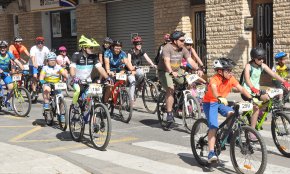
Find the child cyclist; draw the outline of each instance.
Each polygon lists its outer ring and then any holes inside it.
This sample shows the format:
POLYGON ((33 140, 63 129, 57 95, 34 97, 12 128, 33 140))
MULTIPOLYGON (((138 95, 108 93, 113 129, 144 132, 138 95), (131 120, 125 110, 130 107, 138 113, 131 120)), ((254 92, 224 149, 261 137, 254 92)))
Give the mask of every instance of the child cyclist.
MULTIPOLYGON (((50 84, 53 83, 58 83, 60 80, 60 75, 62 75, 67 78, 68 76, 68 74, 66 70, 56 63, 56 54, 53 52, 49 52, 46 59, 47 59, 47 65, 42 68, 39 79, 41 84, 43 84, 43 97, 44 101, 43 108, 45 110, 51 109, 49 107, 49 100, 51 88, 50 89, 50 84)), ((61 115, 61 116, 60 120, 64 120, 64 115, 61 115)))
MULTIPOLYGON (((286 63, 287 58, 287 54, 284 52, 280 52, 276 54, 274 58, 277 63, 277 65, 275 66, 273 66, 272 70, 277 73, 280 77, 285 78, 288 76, 290 69, 285 63, 286 63)), ((281 88, 281 82, 280 82, 274 78, 273 79, 272 81, 275 86, 275 87, 280 88, 281 88)))
POLYGON ((251 100, 251 95, 243 88, 232 74, 232 70, 236 64, 230 59, 224 58, 220 58, 213 61, 215 72, 217 73, 210 79, 210 81, 208 85, 208 89, 203 99, 203 109, 207 119, 209 129, 208 136, 208 145, 209 147, 208 162, 211 163, 218 160, 217 156, 214 151, 214 147, 216 139, 216 133, 218 126, 218 113, 225 117, 231 117, 234 113, 233 109, 227 105, 227 100, 225 99, 230 92, 233 87, 234 87, 243 94, 251 100))

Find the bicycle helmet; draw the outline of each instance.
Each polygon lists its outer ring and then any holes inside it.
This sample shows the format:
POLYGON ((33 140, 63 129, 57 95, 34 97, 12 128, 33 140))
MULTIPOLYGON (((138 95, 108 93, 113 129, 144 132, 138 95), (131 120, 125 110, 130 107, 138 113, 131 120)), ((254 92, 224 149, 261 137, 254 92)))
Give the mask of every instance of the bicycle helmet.
POLYGON ((284 52, 280 52, 276 54, 275 55, 275 59, 278 60, 283 58, 287 56, 288 55, 284 52))
POLYGON ((215 60, 214 59, 213 65, 215 70, 220 69, 231 69, 237 64, 230 59, 226 58, 220 58, 215 60))
POLYGON ((60 46, 58 50, 61 51, 67 51, 66 47, 64 46, 60 46))
POLYGON ((170 41, 170 34, 168 33, 167 32, 164 36, 164 40, 166 41, 170 41))
POLYGON ((36 42, 40 42, 38 41, 44 42, 44 38, 41 36, 40 36, 36 38, 36 42))
POLYGON ((6 41, 0 41, 0 47, 8 47, 8 42, 6 41))
POLYGON ((189 37, 186 37, 185 40, 185 44, 193 44, 193 40, 189 37))
POLYGON ((140 36, 136 36, 132 39, 132 43, 141 43, 142 42, 142 38, 140 36))
POLYGON ((23 40, 20 36, 16 36, 14 39, 15 42, 22 42, 23 40))
POLYGON ((57 56, 56 55, 54 52, 49 52, 46 57, 47 57, 47 60, 55 60, 57 56))
POLYGON ((251 59, 259 58, 263 58, 263 60, 266 56, 266 52, 263 48, 257 47, 259 48, 252 48, 252 49, 250 53, 251 59))
POLYGON ((103 41, 104 43, 108 43, 112 44, 113 42, 113 41, 110 37, 106 37, 103 41))
POLYGON ((113 42, 112 46, 115 47, 113 46, 118 46, 122 47, 122 42, 118 40, 117 40, 113 41, 113 42))
POLYGON ((170 39, 173 40, 178 40, 179 38, 184 36, 186 34, 181 31, 175 31, 170 35, 170 39))
POLYGON ((96 47, 100 45, 96 42, 96 40, 92 38, 90 39, 89 39, 83 35, 82 35, 80 39, 79 40, 79 47, 96 47))

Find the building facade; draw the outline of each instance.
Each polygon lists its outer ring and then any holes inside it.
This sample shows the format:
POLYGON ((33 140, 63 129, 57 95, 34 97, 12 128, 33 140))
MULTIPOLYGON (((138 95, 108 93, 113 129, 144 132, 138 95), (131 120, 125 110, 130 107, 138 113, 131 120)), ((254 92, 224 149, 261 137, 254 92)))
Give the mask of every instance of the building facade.
MULTIPOLYGON (((19 35, 23 37, 27 46, 34 45, 34 38, 39 35, 43 35, 47 41, 47 45, 51 48, 56 48, 60 45, 67 45, 71 53, 77 49, 77 40, 82 34, 94 38, 101 43, 104 37, 110 36, 114 39, 118 39, 123 41, 125 50, 131 47, 131 38, 136 35, 140 35, 144 40, 144 48, 152 59, 154 58, 157 48, 163 41, 163 34, 170 33, 175 30, 182 30, 189 36, 193 38, 195 48, 204 63, 207 64, 207 74, 211 76, 214 72, 212 68, 212 62, 215 58, 222 57, 226 57, 234 59, 238 64, 235 75, 239 76, 245 64, 250 60, 249 53, 252 48, 258 46, 263 47, 267 52, 267 58, 265 62, 271 67, 274 65, 273 55, 279 51, 290 52, 290 38, 288 37, 290 34, 290 1, 288 0, 137 0, 124 0, 120 1, 108 0, 79 0, 78 5, 71 7, 61 7, 57 6, 53 8, 36 7, 40 5, 32 5, 41 1, 41 0, 34 1, 30 0, 11 0, 11 3, 6 3, 0 11, 1 15, 0 20, 5 27, 1 27, 0 36, 1 39, 12 40, 15 35, 19 35)), ((50 4, 58 2, 58 0, 47 0, 43 2, 50 4)))

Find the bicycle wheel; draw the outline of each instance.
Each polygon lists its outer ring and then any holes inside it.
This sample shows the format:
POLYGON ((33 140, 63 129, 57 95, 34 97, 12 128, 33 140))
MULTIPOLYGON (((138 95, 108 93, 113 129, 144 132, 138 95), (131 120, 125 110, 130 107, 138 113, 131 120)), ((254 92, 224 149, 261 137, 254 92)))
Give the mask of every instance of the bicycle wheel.
POLYGON ((163 130, 167 130, 169 129, 168 126, 169 123, 166 120, 167 115, 166 110, 165 95, 166 95, 165 91, 161 91, 159 94, 157 105, 157 113, 158 119, 163 130))
POLYGON ((73 108, 73 105, 70 106, 69 117, 69 128, 71 136, 73 140, 78 142, 81 141, 82 138, 84 133, 85 125, 83 118, 80 113, 81 113, 80 108, 77 110, 73 108))
POLYGON ((52 110, 51 109, 49 110, 45 110, 43 113, 43 115, 45 119, 45 121, 48 126, 52 126, 54 121, 54 114, 52 110))
POLYGON ((119 110, 120 116, 123 122, 127 123, 131 120, 133 109, 131 105, 130 104, 130 98, 128 93, 127 90, 123 89, 121 91, 120 89, 119 98, 119 103, 120 101, 119 110))
POLYGON ((286 157, 290 158, 290 117, 284 113, 282 112, 277 112, 275 115, 275 117, 272 117, 271 126, 271 130, 273 139, 276 146, 279 151, 286 157))
POLYGON ((159 92, 157 86, 152 81, 148 80, 147 80, 146 84, 145 82, 142 91, 142 98, 144 106, 148 112, 153 114, 155 113, 157 109, 157 105, 156 105, 158 98, 159 92))
POLYGON ((61 130, 64 131, 65 131, 67 127, 69 120, 68 122, 69 118, 68 120, 67 106, 63 98, 59 98, 58 106, 59 108, 58 118, 58 122, 61 130), (64 115, 65 120, 63 120, 65 121, 61 120, 61 115, 64 115))
POLYGON ((93 115, 91 115, 89 124, 89 128, 90 138, 92 143, 96 149, 101 150, 105 150, 109 143, 111 135, 111 118, 109 112, 107 108, 104 104, 99 103, 97 104, 96 104, 93 115))
POLYGON ((29 93, 28 90, 22 87, 19 87, 13 91, 12 101, 12 105, 13 109, 17 116, 21 116, 22 117, 26 116, 30 113, 31 107, 31 98, 29 93))
POLYGON ((262 173, 265 171, 267 162, 267 152, 266 145, 260 134, 254 129, 248 126, 242 126, 240 129, 236 130, 231 139, 230 146, 230 153, 231 159, 233 166, 237 173, 262 173), (251 141, 250 134, 254 134, 255 135, 257 139, 255 142, 251 141))
POLYGON ((194 123, 197 119, 201 118, 201 111, 200 104, 196 98, 191 95, 187 95, 187 100, 183 105, 182 113, 183 117, 184 125, 186 129, 190 132, 192 127, 194 123), (187 115, 186 111, 187 109, 188 113, 187 115))

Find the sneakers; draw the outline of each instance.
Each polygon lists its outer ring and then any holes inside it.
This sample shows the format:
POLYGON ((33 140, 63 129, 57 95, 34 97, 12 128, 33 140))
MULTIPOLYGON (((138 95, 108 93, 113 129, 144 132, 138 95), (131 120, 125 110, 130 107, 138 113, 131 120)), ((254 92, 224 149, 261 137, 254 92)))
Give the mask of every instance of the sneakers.
POLYGON ((64 123, 65 121, 65 117, 62 113, 62 115, 59 115, 59 118, 60 122, 64 123))
POLYGON ((168 112, 167 115, 166 121, 172 123, 174 122, 174 117, 172 112, 168 112))
POLYGON ((214 151, 210 151, 208 155, 208 163, 212 163, 217 161, 218 159, 218 158, 215 153, 214 151))
POLYGON ((6 103, 6 107, 8 111, 13 111, 13 109, 10 103, 10 102, 7 101, 6 103))
POLYGON ((49 110, 50 108, 49 104, 48 103, 44 103, 43 106, 44 111, 45 110, 49 110))

